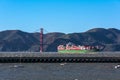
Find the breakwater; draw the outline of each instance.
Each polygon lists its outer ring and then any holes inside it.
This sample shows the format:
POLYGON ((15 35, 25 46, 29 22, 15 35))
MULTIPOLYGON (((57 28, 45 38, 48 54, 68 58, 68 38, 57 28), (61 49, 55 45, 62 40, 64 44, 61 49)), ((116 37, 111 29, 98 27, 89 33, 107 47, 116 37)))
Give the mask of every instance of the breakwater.
POLYGON ((114 62, 112 63, 118 62, 116 63, 120 62, 120 52, 97 52, 85 54, 69 54, 71 53, 67 54, 62 54, 54 52, 41 52, 43 53, 37 52, 0 52, 0 63, 52 63, 69 62, 73 63, 75 62, 77 63, 94 62, 92 63, 97 62, 95 63, 100 62, 98 63, 111 62, 109 63, 114 62))

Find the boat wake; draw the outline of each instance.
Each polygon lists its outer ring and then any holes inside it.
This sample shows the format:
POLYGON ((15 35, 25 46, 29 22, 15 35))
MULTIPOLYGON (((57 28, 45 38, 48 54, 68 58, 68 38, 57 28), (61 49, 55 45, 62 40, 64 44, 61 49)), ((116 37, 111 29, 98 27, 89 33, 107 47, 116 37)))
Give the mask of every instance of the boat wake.
POLYGON ((117 65, 114 67, 115 69, 120 68, 120 65, 117 65))

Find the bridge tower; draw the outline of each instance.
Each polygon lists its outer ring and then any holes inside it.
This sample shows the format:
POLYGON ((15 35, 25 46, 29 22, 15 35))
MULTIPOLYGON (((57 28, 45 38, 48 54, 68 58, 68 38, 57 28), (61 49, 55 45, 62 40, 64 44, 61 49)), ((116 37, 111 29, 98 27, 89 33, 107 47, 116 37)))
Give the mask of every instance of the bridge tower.
POLYGON ((40 52, 43 52, 43 28, 41 28, 40 31, 40 52))

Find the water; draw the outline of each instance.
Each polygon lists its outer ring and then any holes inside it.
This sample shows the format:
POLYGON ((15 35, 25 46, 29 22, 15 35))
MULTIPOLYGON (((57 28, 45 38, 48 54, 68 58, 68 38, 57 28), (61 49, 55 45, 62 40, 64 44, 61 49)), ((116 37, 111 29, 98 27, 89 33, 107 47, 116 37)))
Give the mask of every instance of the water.
POLYGON ((113 67, 119 63, 61 63, 63 64, 59 63, 22 63, 21 65, 25 66, 23 67, 14 67, 14 65, 19 65, 19 63, 1 63, 0 66, 0 80, 120 80, 120 69, 116 69, 113 67))

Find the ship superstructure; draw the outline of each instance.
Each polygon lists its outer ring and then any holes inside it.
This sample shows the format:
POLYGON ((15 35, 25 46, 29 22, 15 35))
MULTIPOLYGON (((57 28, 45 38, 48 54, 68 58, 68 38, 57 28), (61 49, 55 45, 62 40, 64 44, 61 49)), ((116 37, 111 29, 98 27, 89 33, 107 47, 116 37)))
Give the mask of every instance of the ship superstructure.
POLYGON ((91 52, 100 51, 101 47, 100 46, 96 46, 82 45, 75 45, 69 42, 68 44, 64 45, 60 45, 57 47, 58 51, 58 52, 63 53, 84 53, 91 52))

